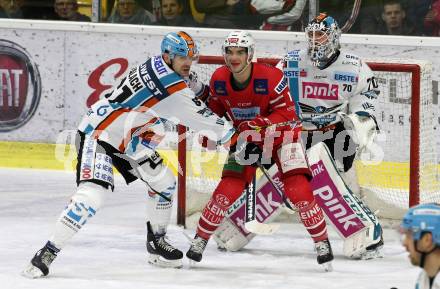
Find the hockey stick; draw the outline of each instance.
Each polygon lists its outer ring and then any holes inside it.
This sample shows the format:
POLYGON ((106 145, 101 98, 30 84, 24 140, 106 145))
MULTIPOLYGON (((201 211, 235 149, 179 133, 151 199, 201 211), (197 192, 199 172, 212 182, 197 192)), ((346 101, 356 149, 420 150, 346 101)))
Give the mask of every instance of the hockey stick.
POLYGON ((269 174, 264 166, 259 162, 257 162, 257 164, 260 170, 262 171, 266 178, 276 191, 282 199, 286 207, 291 210, 296 212, 296 209, 292 207, 290 203, 287 200, 284 193, 278 186, 269 174))
POLYGON ((260 223, 256 218, 256 190, 255 185, 256 181, 254 176, 252 180, 245 190, 246 192, 246 199, 245 222, 245 227, 247 231, 257 234, 268 235, 275 233, 279 228, 279 224, 270 224, 260 223))

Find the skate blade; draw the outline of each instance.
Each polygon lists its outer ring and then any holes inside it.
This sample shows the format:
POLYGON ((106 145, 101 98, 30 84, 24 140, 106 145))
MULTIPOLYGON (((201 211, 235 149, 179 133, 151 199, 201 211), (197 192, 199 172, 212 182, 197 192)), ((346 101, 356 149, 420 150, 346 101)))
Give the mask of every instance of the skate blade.
POLYGON ((381 248, 379 248, 372 251, 367 251, 361 255, 361 259, 364 260, 368 260, 372 259, 383 258, 384 256, 383 252, 382 252, 381 248))
POLYGON ((176 268, 178 269, 183 267, 182 259, 174 260, 168 260, 160 256, 152 254, 149 255, 148 263, 149 263, 156 266, 164 268, 176 268))
POLYGON ((31 264, 29 264, 21 273, 21 275, 25 277, 30 279, 34 279, 39 278, 44 276, 43 272, 38 268, 31 264))
POLYGON ((200 262, 194 261, 196 260, 188 259, 189 261, 189 268, 196 268, 200 262))
POLYGON ((325 262, 327 263, 320 264, 326 273, 327 272, 332 272, 333 270, 332 262, 325 262))

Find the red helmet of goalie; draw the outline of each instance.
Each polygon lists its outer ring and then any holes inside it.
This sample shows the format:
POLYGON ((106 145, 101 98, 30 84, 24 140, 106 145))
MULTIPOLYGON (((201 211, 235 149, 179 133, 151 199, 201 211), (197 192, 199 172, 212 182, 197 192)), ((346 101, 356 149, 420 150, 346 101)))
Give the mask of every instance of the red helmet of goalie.
POLYGON ((253 57, 255 53, 255 41, 250 32, 244 31, 233 31, 227 36, 222 46, 222 52, 225 59, 225 63, 229 68, 228 62, 226 57, 228 48, 233 47, 240 47, 245 48, 248 55, 247 60, 247 65, 241 70, 244 71, 247 66, 252 62, 253 57))

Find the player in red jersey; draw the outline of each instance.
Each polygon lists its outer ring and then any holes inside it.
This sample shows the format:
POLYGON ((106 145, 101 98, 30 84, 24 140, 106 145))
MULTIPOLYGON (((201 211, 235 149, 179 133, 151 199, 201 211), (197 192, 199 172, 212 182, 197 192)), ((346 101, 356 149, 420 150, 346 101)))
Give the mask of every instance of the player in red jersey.
MULTIPOLYGON (((213 73, 210 83, 210 96, 208 100, 208 107, 219 116, 225 116, 232 121, 241 138, 245 135, 253 133, 252 137, 246 137, 248 144, 246 148, 246 155, 252 155, 260 154, 261 163, 274 161, 282 175, 286 196, 299 211, 300 218, 315 243, 318 256, 317 260, 319 264, 330 262, 333 258, 331 247, 328 238, 325 220, 321 209, 316 203, 309 183, 311 175, 300 138, 301 125, 293 126, 287 125, 272 126, 277 128, 275 132, 269 133, 269 129, 258 129, 298 119, 287 84, 282 72, 271 66, 253 62, 255 43, 250 33, 245 31, 235 31, 230 33, 226 39, 222 48, 226 65, 219 68, 213 73)), ((252 166, 252 161, 242 159, 238 156, 238 152, 230 152, 228 160, 223 169, 222 178, 209 201, 204 208, 198 224, 197 232, 190 248, 186 254, 188 258, 198 262, 202 259, 203 252, 210 237, 221 223, 229 206, 241 195, 245 187, 251 182, 256 172, 256 165, 252 166)))

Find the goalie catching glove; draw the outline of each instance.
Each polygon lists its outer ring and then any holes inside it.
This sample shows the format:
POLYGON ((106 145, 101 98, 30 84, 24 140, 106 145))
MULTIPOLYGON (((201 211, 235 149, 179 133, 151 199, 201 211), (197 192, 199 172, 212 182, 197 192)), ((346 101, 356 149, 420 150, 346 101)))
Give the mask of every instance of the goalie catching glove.
POLYGON ((356 144, 358 144, 359 148, 357 148, 361 151, 370 147, 378 130, 379 130, 377 123, 374 117, 369 114, 365 112, 355 112, 357 113, 348 114, 340 113, 343 120, 344 126, 347 131, 353 139, 356 144))

